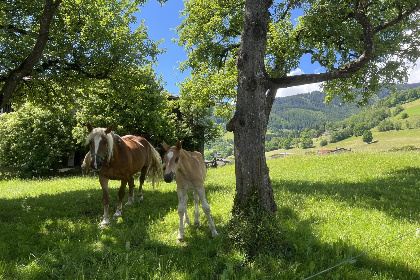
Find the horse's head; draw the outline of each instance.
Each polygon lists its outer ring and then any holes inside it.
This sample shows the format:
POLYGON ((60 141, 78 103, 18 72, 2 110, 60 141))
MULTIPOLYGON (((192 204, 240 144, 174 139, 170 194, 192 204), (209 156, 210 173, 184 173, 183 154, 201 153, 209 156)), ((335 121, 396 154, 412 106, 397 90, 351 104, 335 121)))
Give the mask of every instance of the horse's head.
POLYGON ((102 167, 102 163, 108 159, 108 162, 112 156, 113 146, 113 138, 111 132, 113 128, 112 125, 106 129, 102 128, 94 128, 89 124, 87 125, 89 132, 89 134, 86 141, 86 145, 89 145, 91 158, 90 162, 90 166, 93 171, 99 171, 102 167))
POLYGON ((162 145, 166 152, 164 156, 165 166, 164 178, 165 182, 169 183, 172 182, 176 173, 179 161, 180 152, 182 148, 182 145, 180 141, 178 141, 175 146, 171 147, 164 142, 163 141, 162 145))

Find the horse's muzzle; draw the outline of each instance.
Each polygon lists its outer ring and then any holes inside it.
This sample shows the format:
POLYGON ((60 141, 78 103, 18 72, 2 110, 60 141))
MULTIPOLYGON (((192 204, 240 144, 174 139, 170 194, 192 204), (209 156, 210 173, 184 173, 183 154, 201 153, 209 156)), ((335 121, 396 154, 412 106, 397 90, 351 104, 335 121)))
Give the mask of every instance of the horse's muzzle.
POLYGON ((90 165, 91 169, 94 171, 100 171, 102 166, 101 161, 97 161, 97 162, 92 161, 90 165))
POLYGON ((169 172, 171 173, 165 173, 164 176, 164 181, 167 183, 169 183, 173 181, 175 173, 173 172, 169 172))

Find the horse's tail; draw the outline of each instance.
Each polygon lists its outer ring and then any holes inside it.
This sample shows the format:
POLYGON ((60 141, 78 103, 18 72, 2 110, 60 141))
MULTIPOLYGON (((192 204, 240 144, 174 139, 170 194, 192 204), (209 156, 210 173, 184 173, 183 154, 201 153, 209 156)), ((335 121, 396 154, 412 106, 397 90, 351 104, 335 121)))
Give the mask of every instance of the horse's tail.
POLYGON ((90 151, 85 155, 85 157, 81 166, 82 171, 82 175, 87 175, 90 171, 91 154, 90 151))
POLYGON ((162 166, 163 166, 161 158, 159 154, 153 146, 149 143, 150 149, 150 159, 147 173, 148 177, 152 179, 153 188, 154 190, 154 186, 155 182, 159 187, 159 185, 162 180, 163 175, 163 171, 162 166))

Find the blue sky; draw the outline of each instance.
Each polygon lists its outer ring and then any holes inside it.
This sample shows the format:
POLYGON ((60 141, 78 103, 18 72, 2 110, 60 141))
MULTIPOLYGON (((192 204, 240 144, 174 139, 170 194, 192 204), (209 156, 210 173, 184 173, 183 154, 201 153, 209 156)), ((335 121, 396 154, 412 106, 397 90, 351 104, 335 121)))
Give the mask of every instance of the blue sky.
MULTIPOLYGON (((145 20, 145 24, 148 28, 149 38, 156 41, 164 38, 164 42, 159 47, 164 48, 168 51, 158 57, 158 64, 155 68, 157 74, 163 76, 163 81, 166 82, 166 88, 170 93, 179 94, 179 87, 175 84, 183 81, 187 77, 188 73, 180 73, 179 69, 179 62, 186 60, 188 54, 180 47, 176 43, 172 42, 172 38, 178 38, 174 29, 183 21, 180 17, 180 13, 183 9, 184 5, 182 0, 169 0, 162 6, 155 0, 147 2, 138 15, 138 21, 145 20)), ((319 90, 319 84, 311 84, 284 89, 280 89, 277 93, 277 97, 286 96, 310 92, 315 90, 319 90)), ((309 55, 303 58, 299 67, 290 73, 292 75, 315 73, 319 72, 319 65, 310 63, 309 55)), ((409 83, 413 83, 420 82, 420 60, 418 60, 417 65, 410 73, 409 83)))

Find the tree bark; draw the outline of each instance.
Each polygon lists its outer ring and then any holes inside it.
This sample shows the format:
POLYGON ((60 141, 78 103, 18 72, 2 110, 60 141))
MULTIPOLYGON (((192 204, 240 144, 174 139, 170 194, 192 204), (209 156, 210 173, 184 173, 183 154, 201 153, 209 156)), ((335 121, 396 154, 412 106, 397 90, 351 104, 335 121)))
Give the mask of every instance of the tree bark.
POLYGON ((268 9, 273 2, 269 0, 247 0, 245 6, 245 19, 237 61, 238 77, 238 83, 236 111, 234 116, 227 126, 227 130, 234 132, 235 150, 236 193, 235 204, 244 204, 253 194, 258 194, 262 203, 268 211, 274 212, 278 209, 274 200, 273 191, 265 156, 265 136, 267 129, 269 110, 266 109, 271 107, 272 101, 271 94, 266 95, 269 85, 264 62, 267 39, 268 22, 270 14, 268 9))
POLYGON ((62 1, 63 0, 45 0, 45 4, 43 12, 40 19, 40 28, 38 37, 34 47, 27 57, 25 59, 18 67, 11 71, 2 88, 0 92, 0 98, 1 103, 0 108, 3 108, 8 102, 12 96, 15 91, 17 87, 24 77, 30 74, 33 68, 39 60, 48 41, 49 31, 50 25, 53 18, 54 13, 62 1))

